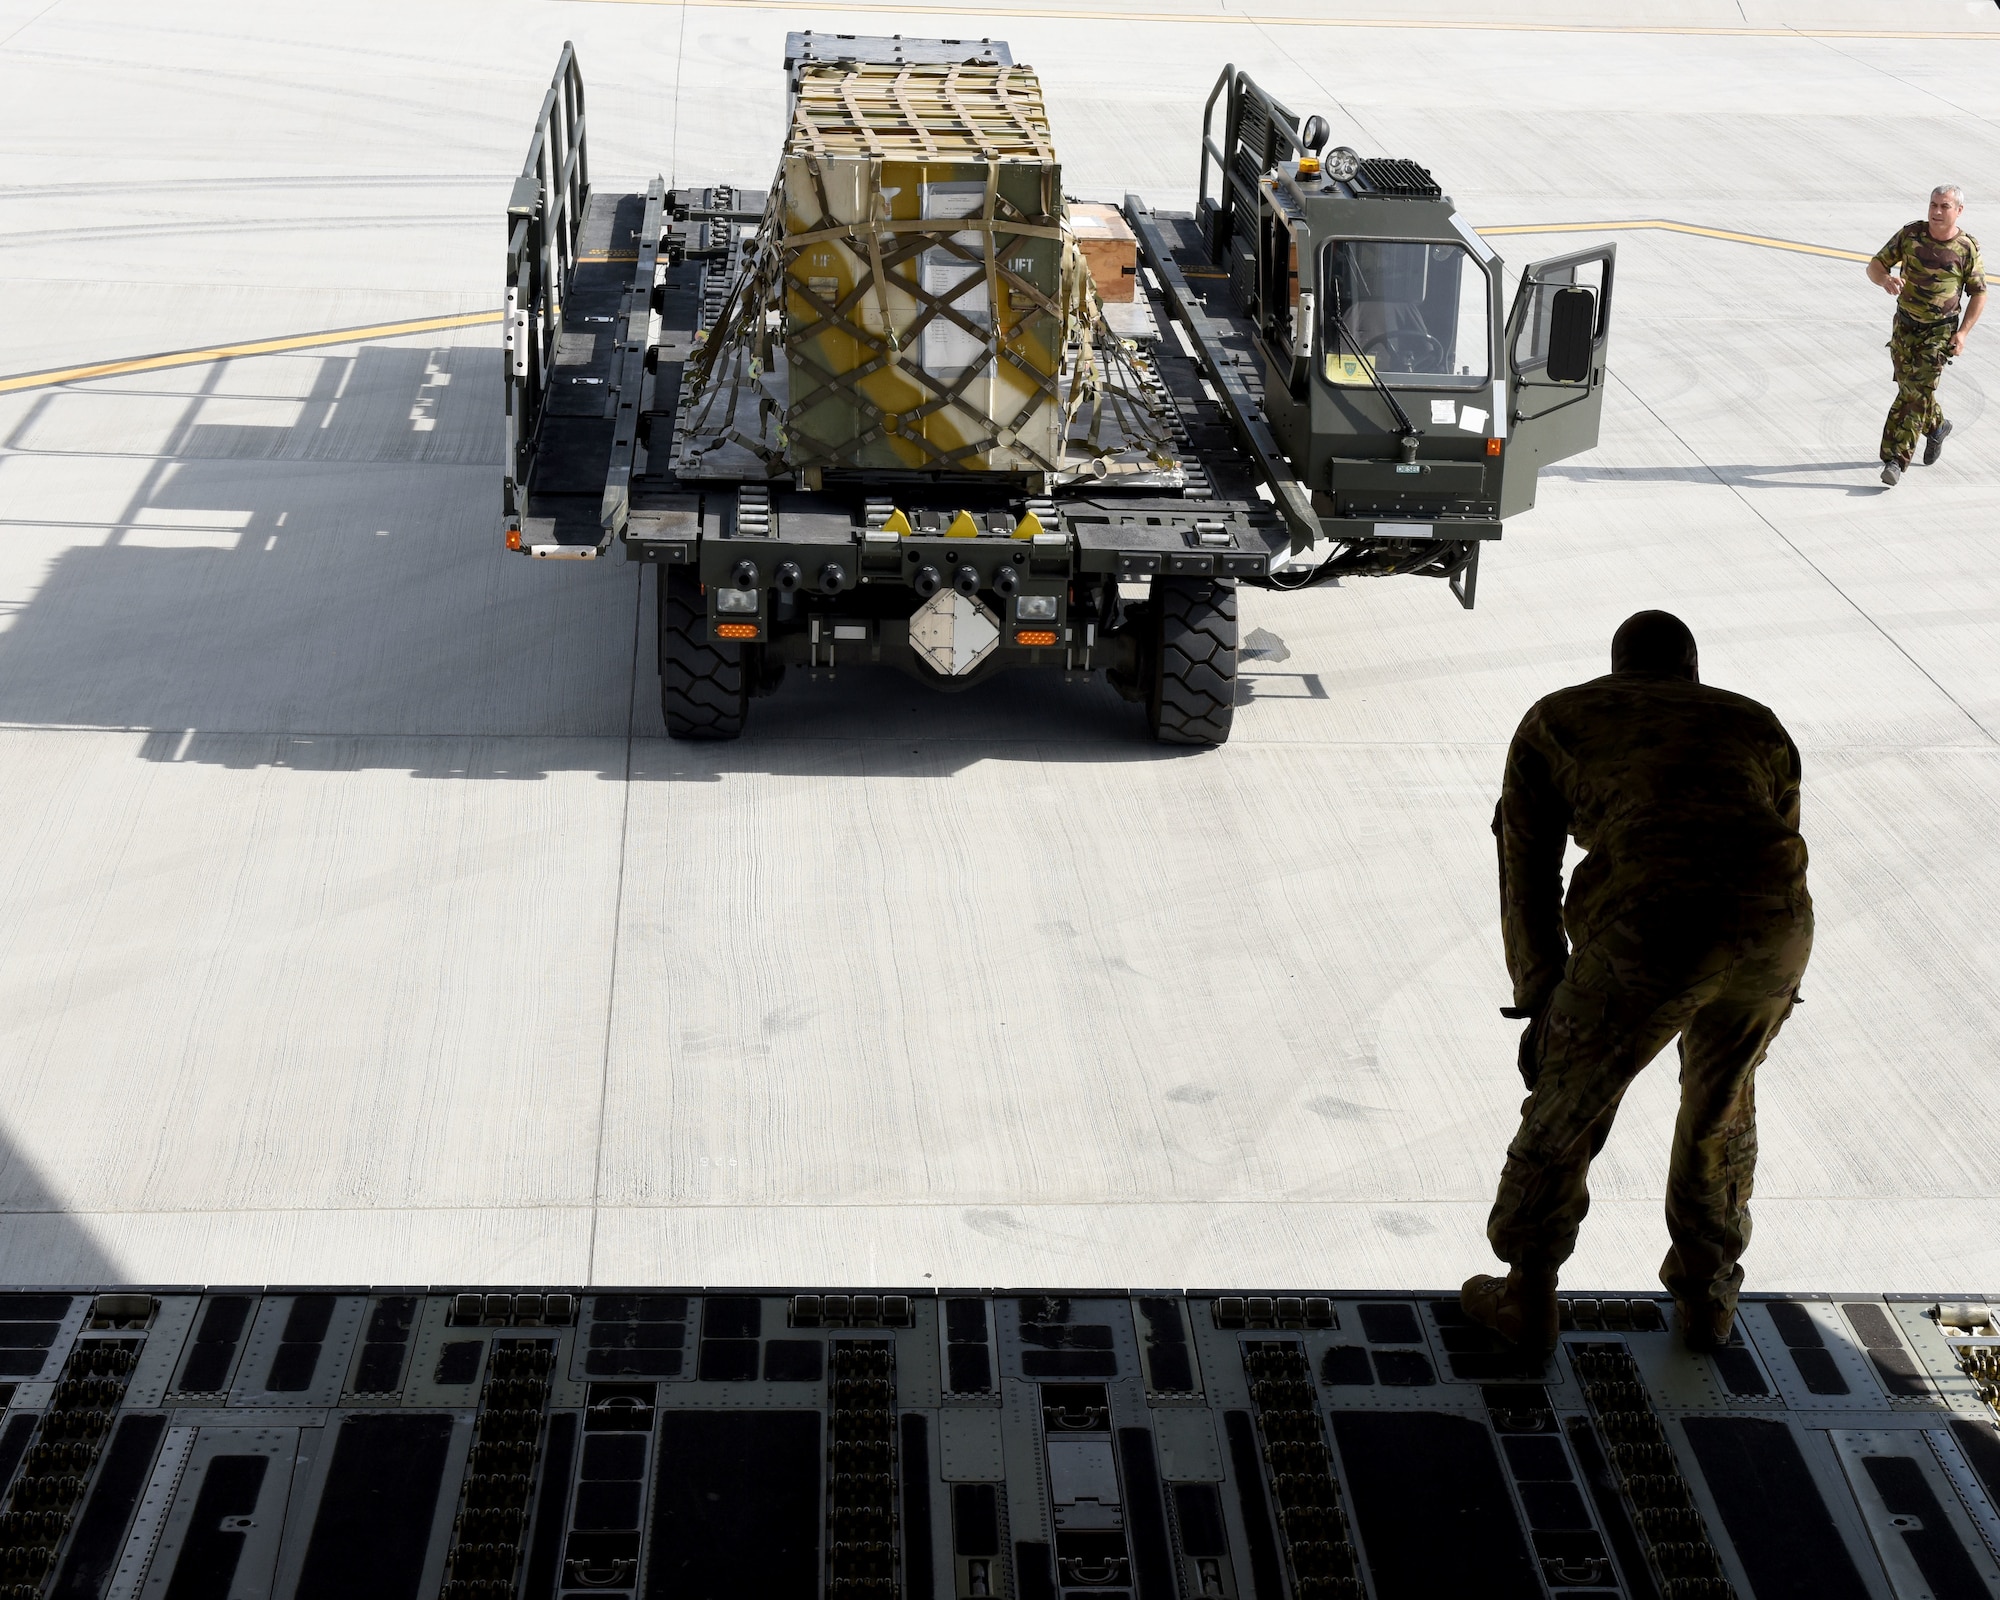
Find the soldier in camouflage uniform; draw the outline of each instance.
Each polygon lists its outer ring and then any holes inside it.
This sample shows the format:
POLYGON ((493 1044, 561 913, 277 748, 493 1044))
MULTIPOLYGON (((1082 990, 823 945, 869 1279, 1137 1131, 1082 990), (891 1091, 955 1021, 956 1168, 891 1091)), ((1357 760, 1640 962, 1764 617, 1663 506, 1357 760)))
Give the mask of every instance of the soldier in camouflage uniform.
POLYGON ((1466 1312, 1531 1351, 1556 1343, 1556 1277, 1589 1207, 1587 1176, 1632 1078, 1678 1035, 1682 1101, 1671 1154, 1665 1213, 1672 1244, 1661 1271, 1691 1346, 1710 1349, 1728 1339, 1741 1279, 1755 1159, 1754 1072, 1796 1001, 1812 940, 1797 749, 1773 713, 1754 701, 1698 682, 1695 642, 1683 623, 1664 612, 1639 612, 1613 638, 1611 675, 1549 695, 1530 710, 1511 743, 1497 815, 1504 947, 1516 998, 1507 1015, 1527 1018, 1519 1062, 1530 1092, 1506 1158, 1487 1232, 1510 1276, 1474 1276, 1461 1293, 1466 1312), (1562 865, 1568 835, 1588 852, 1562 896, 1562 865))
POLYGON ((1964 195, 1957 185, 1943 185, 1932 192, 1926 220, 1905 224, 1867 264, 1867 277, 1897 299, 1897 308, 1888 343, 1898 392, 1886 419, 1881 445, 1882 481, 1893 488, 1911 463, 1919 437, 1925 438, 1924 465, 1936 463, 1950 429, 1935 395, 1945 363, 1962 352, 1966 339, 1982 314, 1986 287, 1978 241, 1958 227, 1964 195), (1960 317, 1961 295, 1965 298, 1964 315, 1960 317))

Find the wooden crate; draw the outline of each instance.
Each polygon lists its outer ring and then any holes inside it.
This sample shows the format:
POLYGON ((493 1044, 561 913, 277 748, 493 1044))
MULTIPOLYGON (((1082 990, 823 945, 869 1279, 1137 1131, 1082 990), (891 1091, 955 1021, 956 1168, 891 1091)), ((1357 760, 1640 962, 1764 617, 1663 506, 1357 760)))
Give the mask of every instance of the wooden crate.
POLYGON ((801 80, 782 168, 782 341, 787 383, 785 457, 797 469, 890 468, 1048 472, 1061 458, 1059 380, 1071 313, 1064 273, 1061 182, 1038 82, 1026 68, 989 65, 844 65, 807 69, 801 80))
POLYGON ((1135 299, 1138 264, 1136 239, 1118 207, 1097 203, 1073 203, 1069 208, 1068 218, 1071 231, 1102 301, 1128 303, 1135 299))

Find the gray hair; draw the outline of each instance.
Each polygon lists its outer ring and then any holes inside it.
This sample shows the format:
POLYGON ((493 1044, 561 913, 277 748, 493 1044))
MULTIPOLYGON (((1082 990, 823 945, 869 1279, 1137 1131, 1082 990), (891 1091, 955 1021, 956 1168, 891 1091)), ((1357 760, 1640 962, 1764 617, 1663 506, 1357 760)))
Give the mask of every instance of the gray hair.
POLYGON ((1940 196, 1949 196, 1955 204, 1963 208, 1966 202, 1963 189, 1959 185, 1947 183, 1936 186, 1932 192, 1933 198, 1940 196))

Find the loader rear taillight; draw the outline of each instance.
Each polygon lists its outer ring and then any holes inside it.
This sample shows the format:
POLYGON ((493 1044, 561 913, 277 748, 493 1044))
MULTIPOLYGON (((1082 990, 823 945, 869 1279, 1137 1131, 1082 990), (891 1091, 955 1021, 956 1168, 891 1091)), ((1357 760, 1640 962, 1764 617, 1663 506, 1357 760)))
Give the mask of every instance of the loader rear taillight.
POLYGON ((1054 629, 1026 629, 1015 632, 1015 645, 1025 647, 1053 646, 1058 640, 1054 629))
POLYGON ((1485 452, 1488 457, 1501 457, 1504 441, 1500 438, 1496 437, 1487 439, 1485 452))
POLYGON ((755 640, 758 636, 759 630, 757 624, 734 622, 723 622, 716 624, 714 632, 719 639, 730 640, 755 640))

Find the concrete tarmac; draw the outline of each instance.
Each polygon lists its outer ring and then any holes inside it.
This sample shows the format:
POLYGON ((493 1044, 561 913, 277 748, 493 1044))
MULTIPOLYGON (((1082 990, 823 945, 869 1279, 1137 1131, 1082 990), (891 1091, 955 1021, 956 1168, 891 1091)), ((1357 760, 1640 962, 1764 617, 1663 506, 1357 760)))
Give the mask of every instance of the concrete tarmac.
MULTIPOLYGON (((1875 481, 1890 306, 1852 260, 1659 229, 1621 230, 1603 445, 1556 470, 1483 567, 1476 612, 1415 578, 1243 599, 1251 646, 1234 739, 1214 753, 1164 751, 1105 688, 1023 676, 950 698, 881 672, 789 683, 728 747, 668 742, 657 709, 649 579, 627 564, 530 563, 499 545, 500 389, 492 323, 0 390, 0 1281, 1450 1285, 1486 1262, 1482 1222, 1518 1102, 1488 826, 1507 737, 1536 696, 1603 671, 1612 627, 1641 606, 1677 610, 1700 635, 1705 677, 1775 707, 1802 746, 1820 940, 1802 1006, 1765 1069, 1753 1288, 1976 1291, 2000 1286, 2000 744, 2000 487, 1987 394, 2000 383, 2000 320, 1981 329, 1943 387, 1956 432, 1943 460, 1887 493, 1875 481)), ((176 350, 491 310, 500 300, 504 203, 563 39, 580 50, 597 182, 767 182, 779 146, 786 29, 1005 37, 1043 75, 1072 193, 1191 205, 1201 100, 1230 59, 1362 151, 1421 159, 1481 227, 1664 220, 1868 254, 1947 180, 1968 186, 1973 233, 2000 202, 2000 14, 1987 0, 1550 0, 1501 8, 1352 0, 1095 0, 990 11, 499 0, 272 6, 233 0, 1 0, 0 379, 176 350)), ((1670 1056, 1638 1080, 1602 1162, 1573 1282, 1642 1288, 1665 1246, 1659 1206, 1676 1090, 1670 1056)), ((1589 232, 1495 235, 1513 265, 1588 243, 1589 232)))

